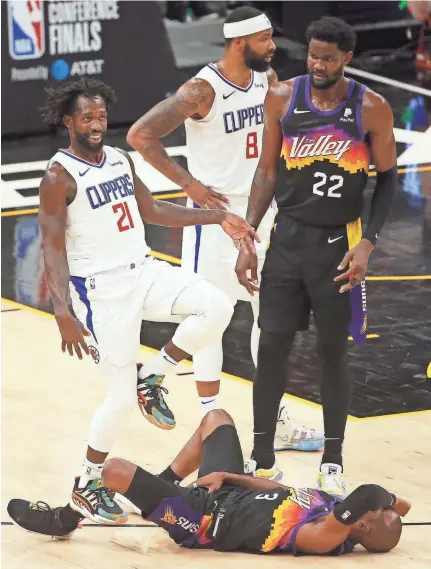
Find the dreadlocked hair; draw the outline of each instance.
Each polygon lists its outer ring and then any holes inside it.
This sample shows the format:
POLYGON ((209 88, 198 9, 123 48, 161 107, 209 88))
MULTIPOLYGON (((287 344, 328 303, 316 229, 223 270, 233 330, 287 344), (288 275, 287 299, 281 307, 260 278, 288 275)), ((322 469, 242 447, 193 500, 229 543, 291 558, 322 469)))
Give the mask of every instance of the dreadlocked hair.
POLYGON ((83 78, 78 81, 64 83, 56 87, 51 87, 44 89, 47 93, 47 101, 45 106, 40 109, 44 118, 45 122, 52 124, 62 124, 64 116, 72 114, 78 97, 83 96, 89 98, 101 97, 104 101, 107 107, 112 104, 115 104, 117 100, 116 94, 112 88, 101 81, 94 79, 85 79, 83 78))

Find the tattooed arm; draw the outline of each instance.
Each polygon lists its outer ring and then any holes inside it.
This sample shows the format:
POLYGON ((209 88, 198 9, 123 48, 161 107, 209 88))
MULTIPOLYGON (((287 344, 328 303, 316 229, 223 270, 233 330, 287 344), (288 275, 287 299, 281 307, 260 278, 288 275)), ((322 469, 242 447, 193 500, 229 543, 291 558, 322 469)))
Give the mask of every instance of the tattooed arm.
POLYGON ((151 165, 184 190, 195 203, 202 207, 224 209, 223 204, 227 199, 221 194, 205 186, 194 178, 172 158, 168 154, 159 140, 173 131, 188 118, 200 119, 205 117, 213 105, 215 94, 211 85, 203 79, 192 78, 181 86, 174 95, 159 103, 134 123, 127 134, 127 142, 145 158, 151 165))

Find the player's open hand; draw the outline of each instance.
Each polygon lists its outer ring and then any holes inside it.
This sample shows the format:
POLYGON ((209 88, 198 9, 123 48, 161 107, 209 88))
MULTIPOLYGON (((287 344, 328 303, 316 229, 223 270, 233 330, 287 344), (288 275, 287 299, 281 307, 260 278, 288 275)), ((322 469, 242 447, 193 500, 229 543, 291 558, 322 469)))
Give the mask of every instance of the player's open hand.
POLYGON ((333 279, 337 282, 344 280, 349 279, 349 282, 341 287, 339 292, 343 293, 350 290, 362 282, 366 274, 369 256, 374 248, 372 244, 366 239, 362 239, 359 244, 348 251, 338 267, 338 270, 344 270, 350 262, 350 268, 333 279))
POLYGON ((71 356, 73 356, 75 352, 79 359, 82 360, 82 353, 81 348, 89 356, 89 349, 85 341, 84 336, 90 336, 90 332, 74 317, 69 313, 66 314, 58 315, 55 316, 62 338, 62 351, 65 352, 66 348, 71 356))
POLYGON ((191 485, 194 487, 208 488, 209 493, 213 493, 219 490, 223 484, 225 477, 225 472, 214 472, 198 479, 196 482, 191 485))
POLYGON ((211 209, 219 209, 226 210, 225 205, 229 204, 228 199, 222 194, 203 184, 196 180, 194 180, 190 185, 183 189, 193 201, 202 208, 211 209))
POLYGON ((247 243, 242 242, 236 265, 235 270, 239 283, 244 286, 251 296, 254 296, 254 293, 259 291, 258 282, 258 276, 257 272, 258 268, 258 261, 255 249, 250 248, 247 243), (248 275, 248 271, 250 271, 250 276, 248 275))
POLYGON ((232 239, 237 249, 241 248, 242 243, 246 243, 250 250, 255 252, 254 241, 260 242, 260 239, 257 234, 255 229, 248 224, 243 218, 235 214, 227 212, 225 215, 221 225, 223 229, 232 239))

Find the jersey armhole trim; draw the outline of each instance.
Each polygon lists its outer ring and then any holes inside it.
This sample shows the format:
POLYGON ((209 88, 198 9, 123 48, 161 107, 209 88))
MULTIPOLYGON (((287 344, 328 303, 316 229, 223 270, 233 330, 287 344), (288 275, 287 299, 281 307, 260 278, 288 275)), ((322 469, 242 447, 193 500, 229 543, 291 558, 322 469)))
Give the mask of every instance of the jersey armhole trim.
POLYGON ((189 119, 196 123, 208 123, 213 119, 216 114, 216 109, 217 93, 215 88, 213 84, 207 79, 203 77, 197 77, 200 79, 207 82, 212 88, 214 92, 214 99, 211 107, 209 111, 206 116, 202 118, 196 119, 191 116, 189 119))
POLYGON ((46 171, 50 169, 56 164, 57 164, 62 167, 65 171, 72 179, 75 185, 76 189, 75 194, 72 200, 70 202, 66 197, 66 206, 68 207, 74 203, 78 192, 77 183, 76 179, 66 166, 60 162, 56 159, 54 159, 56 155, 54 155, 49 161, 47 165, 46 171))
POLYGON ((283 126, 285 122, 292 114, 296 103, 295 103, 300 84, 301 78, 301 76, 295 77, 295 81, 292 96, 288 110, 285 115, 282 119, 281 121, 281 125, 283 126))
POLYGON ((357 124, 360 134, 362 140, 365 140, 365 133, 363 127, 362 114, 363 104, 362 106, 363 96, 366 89, 366 85, 361 85, 361 87, 359 91, 357 103, 356 108, 356 120, 357 124))

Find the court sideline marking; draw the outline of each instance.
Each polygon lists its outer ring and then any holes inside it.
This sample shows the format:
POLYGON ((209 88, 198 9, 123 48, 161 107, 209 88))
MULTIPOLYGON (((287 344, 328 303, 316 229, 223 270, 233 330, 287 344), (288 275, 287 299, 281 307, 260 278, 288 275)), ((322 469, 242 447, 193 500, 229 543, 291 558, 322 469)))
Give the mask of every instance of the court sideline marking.
MULTIPOLYGON (((348 415, 348 419, 353 422, 371 420, 391 418, 431 413, 431 410, 422 410, 409 412, 367 417, 357 417, 352 415, 348 415)), ((31 312, 53 319, 55 319, 54 315, 43 311, 3 297, 1 297, 1 301, 9 304, 14 307, 19 308, 27 312, 31 312)), ((296 401, 308 406, 321 410, 322 406, 321 405, 294 395, 284 393, 284 398, 296 401)), ((252 382, 249 380, 222 371, 222 377, 252 387, 252 382)), ((140 348, 146 352, 155 353, 160 352, 157 349, 141 344, 140 348)), ((193 363, 187 360, 183 360, 181 363, 191 367, 193 363)))

